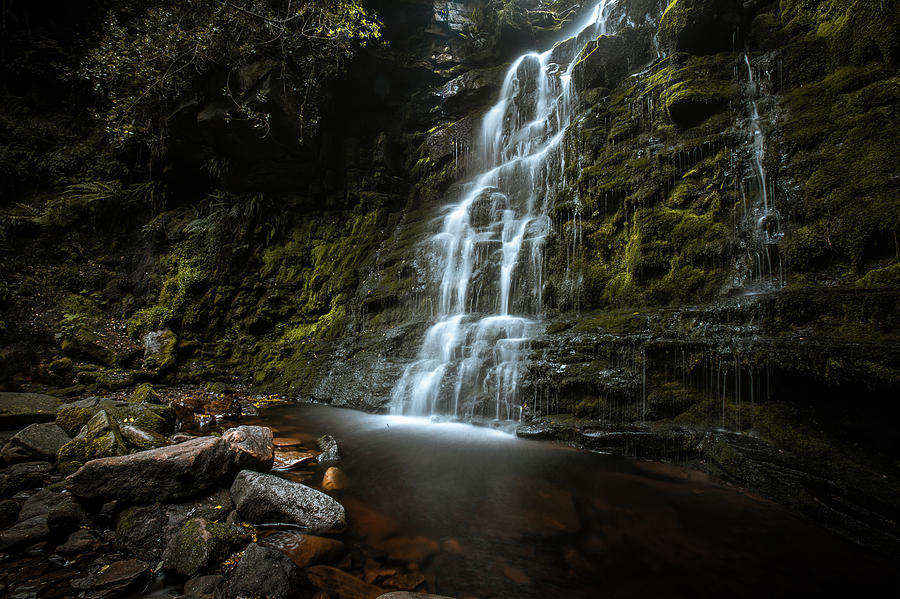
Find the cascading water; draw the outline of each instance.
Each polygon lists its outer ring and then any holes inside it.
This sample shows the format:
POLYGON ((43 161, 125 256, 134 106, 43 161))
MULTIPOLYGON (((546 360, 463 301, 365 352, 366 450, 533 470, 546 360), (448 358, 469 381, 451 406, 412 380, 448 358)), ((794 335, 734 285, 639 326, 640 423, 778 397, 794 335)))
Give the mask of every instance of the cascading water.
POLYGON ((740 287, 757 292, 784 286, 784 276, 778 249, 778 244, 783 234, 778 230, 779 216, 775 208, 774 196, 770 194, 769 181, 764 164, 765 154, 765 140, 757 101, 759 97, 761 84, 757 79, 749 57, 745 54, 742 59, 747 72, 748 122, 750 130, 749 149, 752 164, 749 175, 752 185, 745 190, 742 186, 744 198, 744 214, 742 228, 751 236, 747 253, 743 260, 745 264, 739 266, 738 271, 742 280, 736 281, 740 287))
POLYGON ((431 281, 438 305, 437 321, 428 329, 416 360, 408 366, 393 392, 392 413, 414 415, 444 415, 466 419, 478 417, 508 420, 520 418, 518 391, 529 341, 537 329, 542 308, 542 243, 551 231, 548 211, 565 169, 562 140, 573 117, 573 66, 587 43, 606 33, 607 18, 617 0, 602 0, 572 36, 555 44, 549 51, 522 55, 510 66, 503 83, 499 101, 483 116, 479 153, 484 171, 465 185, 459 201, 446 207, 441 231, 431 238, 431 281))

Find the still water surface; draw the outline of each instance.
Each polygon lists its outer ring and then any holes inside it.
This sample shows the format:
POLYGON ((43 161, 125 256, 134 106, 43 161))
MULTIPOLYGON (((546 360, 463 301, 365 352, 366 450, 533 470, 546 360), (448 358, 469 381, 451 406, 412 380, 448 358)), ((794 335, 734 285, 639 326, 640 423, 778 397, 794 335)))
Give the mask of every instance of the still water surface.
MULTIPOLYGON (((348 490, 331 493, 348 508, 348 541, 380 549, 394 537, 426 537, 442 548, 420 565, 434 591, 456 597, 713 597, 832 596, 835 591, 861 595, 897 587, 897 568, 868 557, 862 548, 835 537, 773 503, 698 472, 683 467, 595 454, 552 444, 522 440, 501 432, 462 424, 436 424, 421 420, 368 414, 326 406, 303 404, 273 407, 252 423, 273 427, 277 435, 310 439, 328 432, 341 444, 341 466, 353 483, 348 490)), ((315 486, 317 479, 296 478, 315 486)))

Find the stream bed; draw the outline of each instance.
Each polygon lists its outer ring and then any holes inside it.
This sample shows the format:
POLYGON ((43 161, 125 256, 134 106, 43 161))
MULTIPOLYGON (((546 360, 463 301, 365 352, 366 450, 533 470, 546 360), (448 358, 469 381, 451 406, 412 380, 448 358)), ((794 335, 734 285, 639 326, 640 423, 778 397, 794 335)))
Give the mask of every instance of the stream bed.
MULTIPOLYGON (((455 597, 683 597, 714 596, 747 597, 802 596, 840 591, 860 595, 897 586, 897 566, 869 555, 864 548, 835 537, 764 498, 688 468, 580 451, 561 445, 524 440, 494 429, 393 416, 383 416, 314 404, 274 406, 248 423, 272 427, 277 436, 311 440, 328 432, 338 441, 341 454, 339 466, 349 477, 348 489, 329 492, 346 507, 350 526, 343 539, 354 546, 355 560, 345 560, 344 569, 380 582, 360 563, 393 568, 424 581, 417 588, 455 597)), ((321 472, 283 472, 283 476, 314 486, 321 485, 321 472)))

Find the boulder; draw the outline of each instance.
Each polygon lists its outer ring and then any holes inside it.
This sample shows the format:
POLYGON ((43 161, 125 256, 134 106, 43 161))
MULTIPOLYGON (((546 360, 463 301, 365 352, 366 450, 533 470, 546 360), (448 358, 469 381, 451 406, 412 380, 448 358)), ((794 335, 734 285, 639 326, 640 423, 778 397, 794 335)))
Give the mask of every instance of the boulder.
POLYGON ((273 466, 274 455, 273 434, 270 428, 254 426, 240 426, 226 430, 222 438, 229 443, 234 455, 234 465, 237 470, 248 470, 267 471, 273 466))
POLYGON ((49 528, 53 531, 67 531, 75 529, 88 520, 88 513, 84 508, 71 494, 50 488, 46 488, 34 494, 23 504, 18 517, 20 521, 40 515, 46 516, 49 528))
POLYGON ((202 518, 191 518, 184 523, 181 528, 169 541, 163 555, 163 566, 167 571, 176 573, 185 577, 192 577, 214 562, 225 558, 234 548, 251 540, 250 535, 241 529, 232 525, 210 522, 202 518))
POLYGON ((178 338, 172 330, 167 329, 150 332, 146 334, 143 339, 144 349, 144 368, 160 372, 164 372, 172 369, 176 365, 177 357, 178 338))
POLYGON ((4 529, 13 524, 17 521, 21 506, 20 502, 8 499, 0 501, 0 530, 4 529))
POLYGON ((33 423, 53 421, 62 403, 61 399, 47 395, 30 393, 0 392, 0 430, 15 430, 33 423))
POLYGON ((117 499, 135 503, 176 500, 192 496, 214 485, 231 470, 229 447, 222 439, 214 437, 203 437, 176 445, 158 448, 124 456, 108 457, 89 461, 66 479, 66 487, 77 496, 89 499, 117 499))
POLYGON ((740 37, 742 4, 742 0, 672 0, 659 21, 658 38, 662 47, 668 52, 681 51, 699 55, 730 51, 743 47, 740 37))
POLYGON ((13 464, 0 471, 0 497, 10 496, 20 491, 31 488, 40 484, 43 480, 52 470, 51 463, 40 461, 13 464))
POLYGON ((340 454, 337 442, 332 435, 325 434, 317 440, 317 444, 321 452, 317 458, 318 462, 323 465, 331 465, 337 463, 340 459, 340 454))
POLYGON ((292 559, 297 566, 304 568, 313 565, 334 562, 344 551, 346 546, 343 542, 333 539, 290 531, 292 532, 277 532, 260 540, 261 545, 278 549, 292 559))
POLYGON ((159 404, 163 402, 151 383, 143 383, 134 390, 129 396, 127 400, 128 402, 137 403, 148 403, 159 404))
POLYGON ((326 592, 332 597, 339 599, 374 599, 383 593, 382 589, 331 566, 318 565, 308 568, 305 573, 308 580, 312 586, 326 592))
POLYGON ((101 410, 106 410, 116 422, 133 426, 163 435, 168 435, 174 432, 176 417, 175 411, 172 407, 148 403, 135 403, 105 399, 95 397, 77 401, 62 407, 56 417, 56 424, 72 436, 78 435, 85 424, 101 410))
POLYGON ((97 548, 100 544, 90 531, 82 528, 71 533, 66 541, 55 549, 55 553, 62 555, 72 555, 82 553, 97 548))
POLYGON ((32 424, 16 433, 4 447, 0 453, 5 461, 10 464, 19 462, 40 460, 52 462, 56 460, 56 456, 59 449, 72 439, 62 429, 52 422, 32 424))
POLYGON ((38 515, 26 520, 22 520, 0 534, 0 551, 5 551, 11 548, 32 543, 36 541, 48 538, 50 534, 46 515, 38 515))
POLYGON ((308 533, 337 532, 343 530, 346 525, 344 508, 329 496, 307 486, 270 475, 244 470, 239 473, 231 488, 231 494, 241 518, 253 523, 282 522, 292 523, 302 526, 308 533))
POLYGON ((184 595, 189 599, 215 599, 217 590, 223 583, 226 579, 221 575, 207 575, 193 578, 187 581, 184 586, 184 595))
POLYGON ((92 417, 75 438, 61 447, 58 452, 58 468, 64 475, 75 471, 88 461, 106 457, 124 455, 127 450, 117 422, 106 410, 100 410, 92 417))
POLYGON ((142 591, 150 580, 151 570, 147 564, 137 559, 129 559, 111 563, 108 567, 102 570, 92 579, 90 587, 91 591, 89 596, 95 599, 110 597, 116 597, 142 591))
POLYGON ((76 359, 81 359, 109 366, 123 366, 129 363, 140 355, 140 347, 130 339, 124 336, 113 333, 109 333, 102 335, 91 329, 82 327, 62 341, 61 348, 69 356, 76 359))
POLYGON ((148 431, 131 425, 121 425, 120 430, 123 439, 128 446, 143 450, 151 449, 165 446, 169 444, 168 438, 152 431, 148 431))
POLYGON ((222 437, 201 437, 173 445, 122 456, 92 460, 66 479, 66 487, 79 497, 89 498, 118 499, 135 503, 145 503, 155 501, 170 501, 190 497, 201 493, 240 468, 255 467, 268 469, 272 459, 271 430, 264 427, 239 427, 225 432, 222 437))
POLYGON ((261 596, 270 599, 293 599, 301 582, 300 571, 290 559, 278 550, 251 543, 245 551, 225 589, 224 595, 228 597, 251 596, 261 596))

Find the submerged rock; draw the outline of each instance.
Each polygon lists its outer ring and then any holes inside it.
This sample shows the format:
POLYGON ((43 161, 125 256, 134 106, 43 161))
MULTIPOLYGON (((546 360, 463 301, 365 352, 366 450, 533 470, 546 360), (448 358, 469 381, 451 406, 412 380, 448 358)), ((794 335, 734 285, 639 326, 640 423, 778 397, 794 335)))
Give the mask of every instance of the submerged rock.
POLYGON ((343 530, 346 525, 344 508, 332 498, 310 487, 273 476, 245 470, 239 473, 231 488, 231 494, 241 517, 252 523, 285 522, 299 525, 309 532, 337 532, 343 530))
POLYGON ((345 472, 337 467, 331 467, 326 470, 323 479, 322 486, 325 490, 330 491, 344 490, 350 486, 350 481, 345 472))
POLYGON ((47 422, 32 424, 16 433, 3 448, 0 454, 5 461, 10 464, 19 462, 39 460, 55 462, 58 450, 71 439, 63 430, 54 423, 47 422))
POLYGON ((42 394, 28 393, 0 392, 0 430, 14 430, 33 423, 53 421, 60 407, 64 403, 58 398, 42 394))
POLYGON ((315 587, 341 599, 374 599, 382 594, 382 589, 359 579, 334 567, 321 565, 308 568, 305 573, 308 581, 315 587))
POLYGON ((293 561, 278 550, 251 543, 247 548, 225 589, 225 597, 262 596, 271 599, 291 599, 295 596, 301 581, 300 571, 293 561))
POLYGON ((337 559, 345 550, 345 544, 338 540, 295 532, 277 532, 260 541, 261 545, 278 549, 292 559, 299 567, 303 568, 313 565, 331 562, 337 559))

